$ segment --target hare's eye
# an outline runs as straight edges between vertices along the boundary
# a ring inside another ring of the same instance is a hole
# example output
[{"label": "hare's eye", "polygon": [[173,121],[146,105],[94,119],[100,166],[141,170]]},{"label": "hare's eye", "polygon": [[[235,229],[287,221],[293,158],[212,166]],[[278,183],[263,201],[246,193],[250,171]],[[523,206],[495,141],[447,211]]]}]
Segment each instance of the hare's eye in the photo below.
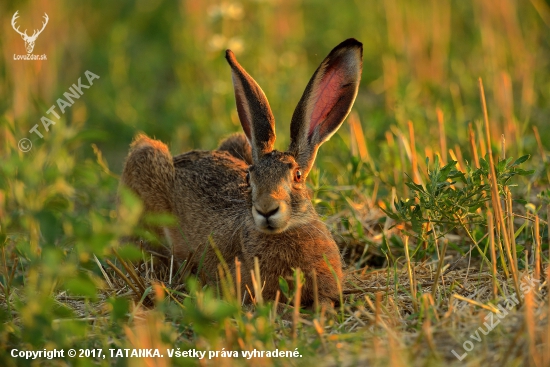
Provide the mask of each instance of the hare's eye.
[{"label": "hare's eye", "polygon": [[294,178],[296,182],[300,182],[302,178],[302,174],[300,170],[296,170],[295,172],[295,176]]},{"label": "hare's eye", "polygon": [[247,172],[246,177],[246,181],[247,185],[250,185],[250,174],[251,173]]}]

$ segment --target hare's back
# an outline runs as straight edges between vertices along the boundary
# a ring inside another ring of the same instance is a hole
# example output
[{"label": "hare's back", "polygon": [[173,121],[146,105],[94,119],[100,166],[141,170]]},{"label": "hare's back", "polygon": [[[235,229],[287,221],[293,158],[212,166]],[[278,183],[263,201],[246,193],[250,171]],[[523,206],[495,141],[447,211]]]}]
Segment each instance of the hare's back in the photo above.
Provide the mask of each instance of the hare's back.
[{"label": "hare's back", "polygon": [[176,177],[176,195],[185,193],[186,197],[198,200],[205,210],[212,209],[217,210],[232,207],[242,207],[245,200],[247,191],[246,176],[248,165],[243,161],[238,159],[226,152],[218,151],[191,151],[177,156],[173,158]]},{"label": "hare's back", "polygon": [[210,249],[209,237],[217,245],[225,259],[243,258],[238,233],[235,229],[250,215],[248,191],[246,181],[246,176],[248,165],[226,152],[214,151],[192,151],[180,155],[173,158],[175,173],[174,187],[172,200],[174,213],[178,221],[178,228],[171,234],[177,258],[186,259],[190,251],[204,254],[194,260],[201,259],[203,271],[207,274],[216,274],[218,261],[216,254]]}]

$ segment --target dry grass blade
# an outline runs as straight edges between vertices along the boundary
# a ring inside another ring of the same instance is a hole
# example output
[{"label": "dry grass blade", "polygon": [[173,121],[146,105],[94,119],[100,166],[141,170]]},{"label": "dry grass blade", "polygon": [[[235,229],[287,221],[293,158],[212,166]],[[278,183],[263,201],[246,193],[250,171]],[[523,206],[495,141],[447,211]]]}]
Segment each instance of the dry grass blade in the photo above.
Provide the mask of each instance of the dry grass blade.
[{"label": "dry grass blade", "polygon": [[463,157],[461,149],[459,145],[457,144],[455,144],[454,150],[456,154],[456,159],[455,159],[458,163],[458,167],[461,171],[465,171],[466,169],[466,163]]},{"label": "dry grass blade", "polygon": [[491,259],[492,267],[491,265],[492,279],[492,285],[493,299],[497,299],[498,295],[497,280],[497,261],[495,245],[494,224],[493,215],[491,211],[487,211],[487,216],[489,239],[491,255]]},{"label": "dry grass blade", "polygon": [[94,259],[99,268],[107,283],[110,289],[114,289],[114,287],[109,277],[103,268],[103,267],[98,259],[94,253]]},{"label": "dry grass blade", "polygon": [[348,121],[351,128],[353,140],[358,151],[361,160],[368,163],[370,167],[374,167],[374,164],[370,156],[364,134],[358,114],[354,110],[349,114]]},{"label": "dry grass blade", "polygon": [[485,128],[485,132],[487,139],[487,146],[489,159],[492,200],[495,211],[495,217],[497,218],[501,231],[505,249],[513,279],[516,292],[516,294],[520,294],[519,283],[519,278],[511,250],[509,235],[507,230],[501,205],[496,176],[495,166],[492,153],[490,127],[485,96],[482,79],[479,77],[479,87],[484,118]]},{"label": "dry grass blade", "polygon": [[273,322],[275,321],[276,316],[278,312],[277,312],[280,305],[279,303],[280,297],[280,292],[281,291],[277,290],[276,295],[271,312],[270,320]]},{"label": "dry grass blade", "polygon": [[241,263],[236,256],[235,260],[235,264],[236,282],[235,286],[236,290],[236,295],[238,303],[238,307],[241,308],[243,300],[241,294],[242,293],[241,286],[242,281],[241,278]]},{"label": "dry grass blade", "polygon": [[163,282],[161,285],[162,290],[168,294],[170,298],[178,304],[181,308],[185,309],[185,307],[173,294],[173,292],[169,291],[171,290],[167,288]]},{"label": "dry grass blade", "polygon": [[458,162],[457,167],[459,170],[463,171],[464,169],[464,165],[461,164],[459,159],[458,157],[453,150],[454,149],[449,149],[448,152],[452,160]]},{"label": "dry grass blade", "polygon": [[536,333],[535,321],[534,316],[535,312],[534,297],[534,291],[529,291],[524,294],[525,299],[524,314],[526,327],[528,336],[529,350],[530,360],[531,358],[535,366],[542,366],[541,360],[542,358],[538,351],[536,346],[537,342]]},{"label": "dry grass blade", "polygon": [[424,312],[424,321],[422,325],[422,329],[423,335],[428,344],[429,347],[433,355],[437,355],[437,349],[434,342],[431,324],[430,315],[430,301],[429,303],[430,294],[422,294],[422,300]]},{"label": "dry grass blade", "polygon": [[541,268],[541,248],[540,229],[540,225],[539,216],[537,215],[536,214],[535,219],[534,233],[536,248],[534,249],[535,261],[535,265],[534,278],[538,280],[540,280]]},{"label": "dry grass blade", "polygon": [[192,266],[193,262],[192,262],[196,252],[191,252],[184,261],[184,265],[180,272],[177,282],[181,284],[182,283],[184,283],[185,279],[191,274],[193,265]]},{"label": "dry grass blade", "polygon": [[169,279],[169,283],[171,286],[172,282],[173,268],[173,266],[174,258],[173,253],[170,258],[170,264]]},{"label": "dry grass blade", "polygon": [[295,272],[295,297],[293,307],[294,305],[293,312],[292,337],[295,342],[297,338],[297,332],[299,323],[301,296],[302,285],[301,276],[301,271],[298,267]]},{"label": "dry grass blade", "polygon": [[405,253],[407,265],[407,269],[409,278],[410,289],[412,302],[413,302],[413,306],[416,313],[418,310],[418,306],[416,298],[416,289],[413,275],[413,271],[410,258],[409,251],[409,237],[405,235],[404,239],[405,249]]},{"label": "dry grass blade", "polygon": [[506,143],[504,134],[502,134],[501,137],[501,158],[502,160],[506,159],[506,151],[505,149]]},{"label": "dry grass blade", "polygon": [[414,183],[418,184],[422,183],[418,169],[418,163],[416,149],[414,129],[413,121],[408,121],[409,138],[412,170],[412,176]]},{"label": "dry grass blade", "polygon": [[508,227],[509,232],[509,236],[511,243],[512,252],[514,263],[514,269],[518,269],[517,249],[515,237],[514,224],[514,217],[512,201],[512,196],[510,190],[506,187],[505,189],[507,209]]},{"label": "dry grass blade", "polygon": [[447,239],[444,240],[444,245],[439,258],[438,265],[435,278],[434,279],[434,283],[432,293],[432,298],[436,300],[436,295],[438,288],[439,282],[439,278],[441,274],[441,271],[443,267],[444,261],[448,243]]},{"label": "dry grass blade", "polygon": [[[383,326],[382,319],[381,320],[382,308],[381,303],[382,299],[382,295],[381,291],[376,293],[374,310],[375,312],[375,325],[379,328]],[[376,356],[380,356],[381,354],[380,350],[381,346],[380,339],[377,335],[374,339],[374,344],[375,354]],[[372,309],[372,303],[369,302]]]},{"label": "dry grass blade", "polygon": [[313,269],[312,274],[313,287],[314,305],[314,310],[315,314],[318,314],[319,310],[318,288],[317,277],[317,275],[315,269]]},{"label": "dry grass blade", "polygon": [[539,132],[537,126],[533,126],[533,130],[535,138],[536,141],[538,146],[539,152],[541,156],[542,161],[546,163],[547,161],[547,159]]},{"label": "dry grass blade", "polygon": [[114,270],[117,275],[121,277],[126,284],[131,288],[138,297],[141,297],[142,295],[134,285],[119,268],[114,265],[110,260],[106,259],[106,263]]},{"label": "dry grass blade", "polygon": [[[542,161],[545,165],[549,162],[548,161],[540,135],[537,126],[533,126],[533,132],[538,146],[539,152],[541,156]],[[550,170],[546,169],[546,173],[548,181],[550,181]]]},{"label": "dry grass blade", "polygon": [[113,248],[113,251],[116,257],[127,272],[137,285],[141,292],[140,297],[144,294],[146,288],[145,287],[141,282],[141,281],[137,275],[134,270],[134,267],[127,264],[120,256],[117,251]]},{"label": "dry grass blade", "polygon": [[464,301],[471,304],[489,311],[495,313],[500,313],[499,309],[489,304],[487,305],[474,300],[470,298],[465,297],[455,293],[451,296],[459,300]]},{"label": "dry grass blade", "polygon": [[476,145],[475,140],[475,134],[472,128],[471,122],[468,126],[468,135],[473,158],[476,169],[480,169],[480,163]]},{"label": "dry grass blade", "polygon": [[257,257],[254,257],[254,263],[253,280],[253,284],[255,295],[256,302],[260,305],[264,304],[263,303],[262,288],[261,276],[260,272],[259,261]]},{"label": "dry grass blade", "polygon": [[436,111],[438,123],[439,131],[439,139],[440,143],[441,159],[443,164],[447,164],[447,151],[446,136],[445,131],[444,116],[442,110],[439,108],[437,108]]}]

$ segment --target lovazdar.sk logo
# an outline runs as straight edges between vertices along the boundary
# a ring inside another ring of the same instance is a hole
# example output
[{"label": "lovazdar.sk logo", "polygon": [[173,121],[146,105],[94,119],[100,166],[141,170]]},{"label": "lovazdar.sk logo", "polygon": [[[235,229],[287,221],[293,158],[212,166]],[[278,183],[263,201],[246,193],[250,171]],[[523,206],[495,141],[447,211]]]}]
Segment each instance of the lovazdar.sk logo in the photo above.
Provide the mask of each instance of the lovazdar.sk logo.
[{"label": "lovazdar.sk logo", "polygon": [[39,55],[32,54],[35,46],[35,41],[45,28],[48,23],[49,19],[48,15],[45,12],[44,17],[44,21],[40,30],[34,29],[33,34],[29,36],[26,29],[22,33],[19,29],[19,27],[16,23],[17,18],[19,18],[18,11],[16,11],[13,16],[11,22],[12,28],[21,36],[24,41],[27,55],[18,55],[14,54],[14,60],[46,60],[47,58],[45,54]]}]

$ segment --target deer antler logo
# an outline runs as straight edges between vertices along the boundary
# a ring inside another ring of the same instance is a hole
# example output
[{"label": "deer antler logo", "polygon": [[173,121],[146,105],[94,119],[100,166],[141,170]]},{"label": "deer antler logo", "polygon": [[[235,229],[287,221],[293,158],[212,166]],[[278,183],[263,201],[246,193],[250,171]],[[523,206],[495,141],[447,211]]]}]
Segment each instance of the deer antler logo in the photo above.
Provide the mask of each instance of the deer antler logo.
[{"label": "deer antler logo", "polygon": [[18,11],[16,11],[12,18],[11,23],[12,27],[17,33],[21,35],[25,43],[25,47],[28,54],[32,53],[37,38],[47,25],[49,19],[47,14],[45,13],[44,17],[45,21],[43,22],[42,29],[38,30],[34,30],[33,34],[30,36],[27,35],[26,30],[23,32],[19,31],[19,26],[16,27],[16,20],[19,16],[18,15]]}]

